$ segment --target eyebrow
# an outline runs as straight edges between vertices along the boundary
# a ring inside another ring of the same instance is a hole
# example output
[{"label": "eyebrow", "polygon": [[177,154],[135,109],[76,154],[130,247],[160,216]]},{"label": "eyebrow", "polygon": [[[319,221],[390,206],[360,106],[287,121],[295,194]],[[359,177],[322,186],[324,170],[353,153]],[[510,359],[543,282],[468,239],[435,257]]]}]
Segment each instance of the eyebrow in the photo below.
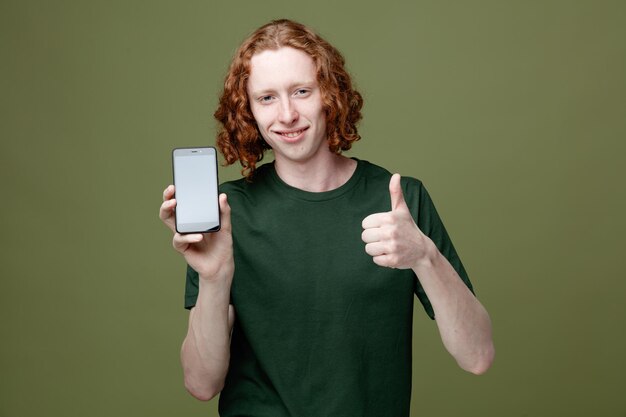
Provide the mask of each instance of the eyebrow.
[{"label": "eyebrow", "polygon": [[[317,80],[309,80],[307,81],[301,81],[292,83],[287,86],[287,90],[292,90],[298,87],[306,87],[310,88],[317,85]],[[262,89],[257,91],[251,91],[251,96],[262,96],[271,93],[275,93],[276,89],[271,88]]]}]

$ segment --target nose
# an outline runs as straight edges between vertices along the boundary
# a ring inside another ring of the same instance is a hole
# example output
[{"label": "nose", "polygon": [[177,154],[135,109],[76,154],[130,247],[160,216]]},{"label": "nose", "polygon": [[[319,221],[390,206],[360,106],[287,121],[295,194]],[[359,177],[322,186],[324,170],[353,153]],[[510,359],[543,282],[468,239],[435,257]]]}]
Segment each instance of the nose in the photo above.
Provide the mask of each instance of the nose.
[{"label": "nose", "polygon": [[279,111],[278,120],[282,123],[286,125],[292,124],[298,120],[299,115],[294,105],[288,98],[287,100],[282,100]]}]

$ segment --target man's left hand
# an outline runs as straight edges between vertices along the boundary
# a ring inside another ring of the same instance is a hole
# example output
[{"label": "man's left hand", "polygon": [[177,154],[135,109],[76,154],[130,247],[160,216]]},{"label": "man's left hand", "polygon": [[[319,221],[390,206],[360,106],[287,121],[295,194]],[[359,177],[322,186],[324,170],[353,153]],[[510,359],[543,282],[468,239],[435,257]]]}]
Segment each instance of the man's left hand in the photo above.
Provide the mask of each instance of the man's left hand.
[{"label": "man's left hand", "polygon": [[378,265],[391,268],[406,269],[417,267],[420,262],[424,261],[434,245],[430,239],[422,233],[416,224],[405,201],[401,187],[401,178],[400,174],[395,174],[390,178],[389,189],[391,200],[391,212],[377,213],[367,216],[362,223],[363,230],[362,239],[366,244],[365,251],[373,257],[373,261]]}]

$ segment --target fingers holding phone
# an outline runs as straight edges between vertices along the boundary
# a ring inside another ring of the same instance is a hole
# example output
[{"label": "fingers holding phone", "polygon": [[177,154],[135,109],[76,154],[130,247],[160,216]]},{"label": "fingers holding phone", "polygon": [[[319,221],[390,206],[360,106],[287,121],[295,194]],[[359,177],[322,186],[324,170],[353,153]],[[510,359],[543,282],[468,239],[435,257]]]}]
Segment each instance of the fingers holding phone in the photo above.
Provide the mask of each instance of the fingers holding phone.
[{"label": "fingers holding phone", "polygon": [[201,277],[217,277],[219,271],[234,269],[230,216],[230,207],[225,194],[218,195],[217,160],[214,148],[179,148],[172,151],[174,182],[163,191],[163,202],[160,208],[159,217],[174,234],[172,242],[174,248],[184,256],[187,263],[199,273]]},{"label": "fingers holding phone", "polygon": [[175,191],[174,185],[169,185],[163,192],[163,202],[160,207],[159,213],[159,217],[168,228],[174,232],[176,232],[175,227],[175,213],[176,201],[174,197]]},{"label": "fingers holding phone", "polygon": [[230,215],[231,217],[231,211],[226,194],[220,194],[219,200],[221,215],[221,229],[215,233],[193,233],[183,234],[175,232],[172,242],[174,248],[184,256],[186,261],[192,268],[198,272],[201,278],[205,277],[209,279],[216,277],[223,276],[219,272],[226,271],[226,277],[231,278],[234,270],[233,252]]}]

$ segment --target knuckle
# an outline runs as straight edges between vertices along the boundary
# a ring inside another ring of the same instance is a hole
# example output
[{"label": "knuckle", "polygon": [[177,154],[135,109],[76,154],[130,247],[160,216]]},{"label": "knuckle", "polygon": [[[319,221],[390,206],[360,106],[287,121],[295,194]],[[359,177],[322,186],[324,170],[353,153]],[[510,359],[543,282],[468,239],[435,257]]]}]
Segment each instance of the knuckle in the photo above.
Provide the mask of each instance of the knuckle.
[{"label": "knuckle", "polygon": [[377,265],[385,267],[389,267],[389,257],[387,256],[380,256],[376,258],[376,261]]}]

